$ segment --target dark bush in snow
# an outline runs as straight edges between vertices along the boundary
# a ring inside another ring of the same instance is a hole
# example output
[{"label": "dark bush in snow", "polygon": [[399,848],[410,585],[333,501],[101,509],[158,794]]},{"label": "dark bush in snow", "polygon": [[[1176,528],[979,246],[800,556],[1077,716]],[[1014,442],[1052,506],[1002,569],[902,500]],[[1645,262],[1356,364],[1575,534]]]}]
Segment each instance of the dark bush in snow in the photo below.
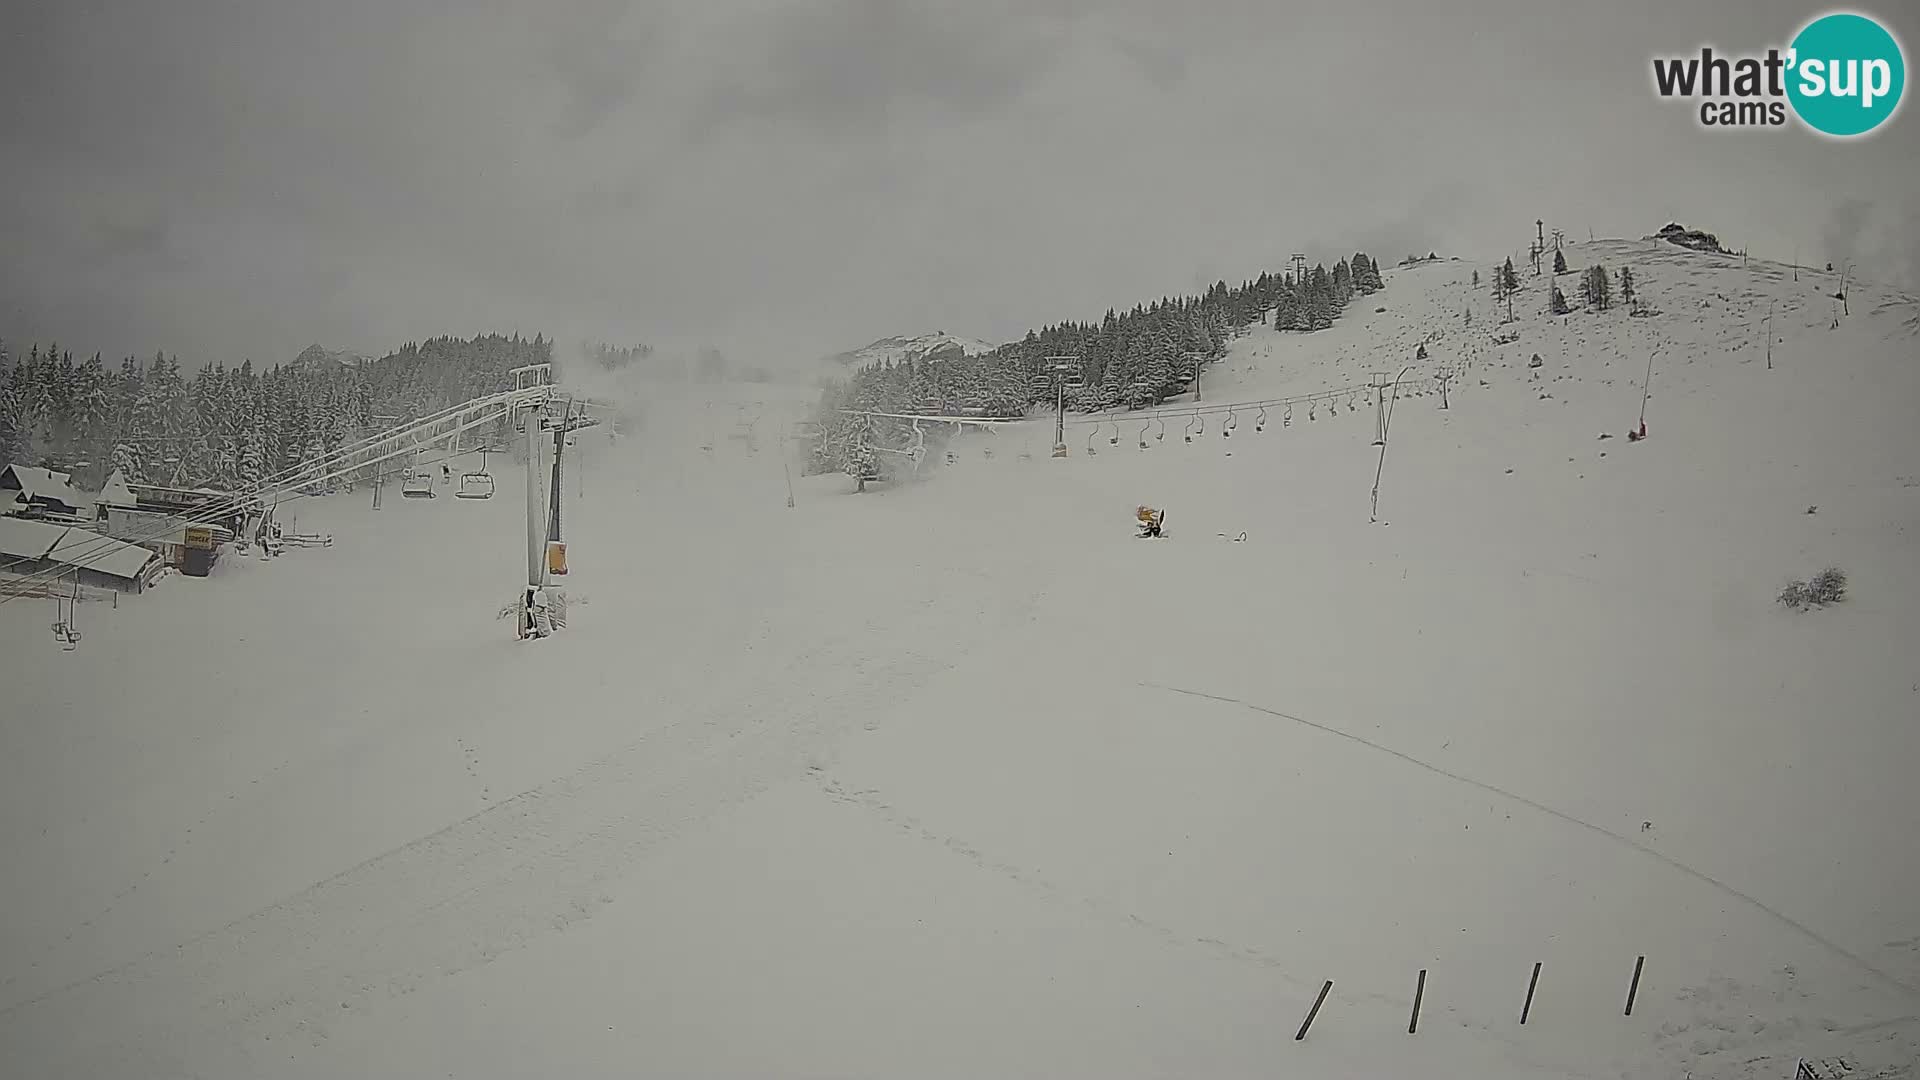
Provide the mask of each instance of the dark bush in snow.
[{"label": "dark bush in snow", "polygon": [[1838,603],[1846,599],[1847,578],[1844,572],[1836,567],[1829,567],[1817,574],[1809,581],[1794,580],[1785,586],[1776,601],[1792,610],[1806,610]]},{"label": "dark bush in snow", "polygon": [[1809,598],[1814,604],[1823,605],[1840,602],[1846,598],[1847,579],[1845,573],[1837,567],[1828,567],[1815,576],[1808,586]]},{"label": "dark bush in snow", "polygon": [[1671,222],[1654,234],[1656,238],[1683,247],[1699,251],[1726,254],[1731,254],[1720,243],[1714,234],[1683,226],[1678,223]]}]

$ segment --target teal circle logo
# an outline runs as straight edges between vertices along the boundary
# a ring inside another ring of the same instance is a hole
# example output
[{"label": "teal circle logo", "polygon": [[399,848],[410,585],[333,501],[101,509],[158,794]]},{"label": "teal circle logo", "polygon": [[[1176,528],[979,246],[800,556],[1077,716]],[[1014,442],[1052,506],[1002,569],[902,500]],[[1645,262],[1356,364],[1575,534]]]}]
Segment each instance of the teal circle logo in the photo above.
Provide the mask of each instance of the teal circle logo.
[{"label": "teal circle logo", "polygon": [[1905,77],[1904,57],[1899,44],[1890,32],[1873,19],[1853,13],[1835,13],[1819,17],[1802,28],[1790,44],[1791,55],[1787,95],[1798,117],[1817,132],[1836,137],[1852,137],[1872,132],[1895,114],[1903,96]]}]

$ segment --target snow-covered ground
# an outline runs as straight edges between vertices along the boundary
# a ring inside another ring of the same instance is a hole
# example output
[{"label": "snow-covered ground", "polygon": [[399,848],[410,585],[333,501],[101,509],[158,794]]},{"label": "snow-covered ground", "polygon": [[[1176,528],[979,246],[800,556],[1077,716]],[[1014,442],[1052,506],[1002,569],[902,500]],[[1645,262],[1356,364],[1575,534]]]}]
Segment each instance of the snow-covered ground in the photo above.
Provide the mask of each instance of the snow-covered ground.
[{"label": "snow-covered ground", "polygon": [[[1797,1056],[1849,1056],[1865,1071],[1912,1065],[1920,1050],[1920,697],[1911,644],[1920,638],[1920,307],[1864,282],[1831,330],[1830,276],[1627,241],[1573,246],[1570,264],[1631,262],[1658,317],[1542,316],[1544,281],[1527,273],[1506,329],[1463,261],[1407,268],[1320,335],[1247,334],[1205,386],[1209,403],[1318,391],[1413,362],[1465,369],[1448,396],[1401,401],[1371,525],[1377,455],[1366,405],[1183,442],[1179,423],[1138,450],[1139,421],[1070,434],[1071,458],[1050,461],[1051,424],[956,439],[923,481],[854,496],[845,477],[788,478],[776,432],[806,409],[805,395],[748,385],[652,402],[630,440],[584,438],[567,497],[574,624],[556,640],[522,645],[497,618],[521,571],[524,501],[510,463],[491,502],[313,499],[298,524],[337,542],[81,610],[82,648],[60,652],[41,602],[0,605],[0,1057],[17,1076],[529,1075],[1790,1077]],[[1851,575],[1851,600],[1794,615],[1773,603],[1781,585],[1834,563]],[[1628,445],[1651,348],[1658,348],[1646,444]],[[1138,503],[1168,508],[1166,540],[1132,538]],[[1325,979],[1335,984],[1304,1042],[1293,1034]],[[1405,1032],[1419,970],[1429,972],[1418,1034]],[[1636,957],[1647,957],[1632,1016],[1621,1015]],[[1527,1025],[1518,1018],[1533,963],[1544,965]],[[1760,325],[1774,311],[1773,369]]]}]

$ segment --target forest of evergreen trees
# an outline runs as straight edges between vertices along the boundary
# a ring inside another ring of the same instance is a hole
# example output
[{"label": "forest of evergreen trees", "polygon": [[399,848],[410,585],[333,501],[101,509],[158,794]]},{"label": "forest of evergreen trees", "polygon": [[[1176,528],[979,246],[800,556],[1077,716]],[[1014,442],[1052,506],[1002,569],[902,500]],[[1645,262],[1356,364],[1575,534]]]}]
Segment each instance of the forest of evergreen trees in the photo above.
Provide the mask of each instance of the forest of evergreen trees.
[{"label": "forest of evergreen trees", "polygon": [[644,343],[632,346],[615,346],[602,342],[583,342],[579,352],[594,365],[604,370],[623,370],[646,361],[653,356],[654,348]]},{"label": "forest of evergreen trees", "polygon": [[1063,323],[1028,333],[1025,339],[977,356],[965,356],[956,348],[913,362],[870,365],[824,391],[817,419],[823,438],[812,467],[821,471],[856,471],[873,462],[862,446],[904,446],[911,422],[847,416],[841,410],[999,417],[1022,417],[1035,403],[1054,401],[1044,376],[1047,356],[1080,356],[1081,385],[1069,392],[1070,407],[1082,411],[1149,407],[1186,390],[1204,365],[1223,356],[1230,336],[1272,315],[1277,330],[1307,332],[1329,328],[1350,300],[1383,287],[1377,264],[1362,252],[1330,269],[1319,264],[1302,275],[1265,273],[1235,289],[1218,282],[1200,297],[1167,298],[1122,314],[1109,310],[1099,324]]},{"label": "forest of evergreen trees", "polygon": [[143,364],[130,357],[109,368],[98,353],[81,363],[55,345],[32,346],[21,356],[0,341],[0,463],[40,465],[71,471],[82,488],[96,489],[115,468],[133,482],[236,489],[303,465],[336,448],[398,422],[429,414],[465,400],[511,388],[507,372],[514,367],[550,361],[552,349],[546,339],[488,334],[465,340],[445,336],[407,345],[381,359],[343,364],[315,347],[292,363],[257,372],[249,360],[236,368],[208,364],[188,377],[175,356],[158,354]]},{"label": "forest of evergreen trees", "polygon": [[[612,372],[628,372],[650,382],[689,384],[713,384],[732,381],[763,383],[771,380],[771,373],[761,367],[735,367],[719,349],[709,346],[690,352],[657,350],[651,345],[616,346],[601,342],[586,341],[581,343],[577,354],[590,369]],[[572,358],[556,357],[555,369],[563,380],[574,362]]]}]

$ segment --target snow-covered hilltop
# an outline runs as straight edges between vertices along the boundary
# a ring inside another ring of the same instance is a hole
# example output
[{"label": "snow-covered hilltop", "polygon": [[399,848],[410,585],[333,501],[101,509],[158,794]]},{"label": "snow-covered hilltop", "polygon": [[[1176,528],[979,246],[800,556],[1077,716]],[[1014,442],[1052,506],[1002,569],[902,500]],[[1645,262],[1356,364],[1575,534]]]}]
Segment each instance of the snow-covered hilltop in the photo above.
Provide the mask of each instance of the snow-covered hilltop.
[{"label": "snow-covered hilltop", "polygon": [[874,364],[910,362],[937,356],[955,348],[965,355],[978,355],[990,352],[998,346],[981,340],[950,334],[942,330],[917,335],[884,337],[860,348],[832,355],[823,360],[823,364],[837,370],[854,370]]},{"label": "snow-covered hilltop", "polygon": [[336,367],[353,367],[372,361],[371,357],[344,350],[328,350],[316,343],[303,350],[294,361],[295,366]]}]

